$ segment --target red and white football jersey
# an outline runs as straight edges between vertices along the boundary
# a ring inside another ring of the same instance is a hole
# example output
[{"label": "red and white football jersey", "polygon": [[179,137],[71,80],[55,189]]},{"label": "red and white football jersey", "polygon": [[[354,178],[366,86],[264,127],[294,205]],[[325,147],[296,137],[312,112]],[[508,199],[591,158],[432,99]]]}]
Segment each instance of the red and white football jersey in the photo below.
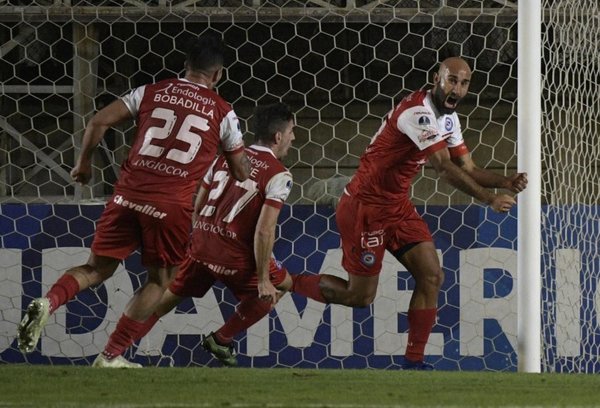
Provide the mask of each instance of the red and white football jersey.
[{"label": "red and white football jersey", "polygon": [[379,130],[374,136],[360,160],[359,168],[346,188],[347,192],[367,204],[382,206],[395,206],[402,200],[409,200],[410,187],[412,180],[426,162],[428,155],[440,149],[448,147],[454,156],[468,152],[464,142],[457,113],[442,115],[438,113],[432,102],[430,92],[422,90],[413,93],[403,99],[387,116]]},{"label": "red and white football jersey", "polygon": [[142,86],[121,98],[137,121],[137,132],[127,159],[123,163],[115,191],[132,199],[151,201],[161,201],[178,202],[191,206],[193,195],[201,178],[214,159],[220,145],[225,152],[234,152],[244,147],[238,119],[231,106],[215,92],[203,86],[184,79],[169,79],[156,83]]},{"label": "red and white football jersey", "polygon": [[212,263],[232,269],[255,270],[254,247],[254,235],[258,219],[264,204],[278,208],[282,207],[290,192],[293,184],[291,173],[275,156],[270,148],[252,144],[246,151],[251,167],[250,177],[242,182],[236,180],[231,176],[225,159],[221,156],[217,158],[202,181],[202,185],[209,190],[207,201],[194,225],[190,253],[194,259],[208,263]]}]

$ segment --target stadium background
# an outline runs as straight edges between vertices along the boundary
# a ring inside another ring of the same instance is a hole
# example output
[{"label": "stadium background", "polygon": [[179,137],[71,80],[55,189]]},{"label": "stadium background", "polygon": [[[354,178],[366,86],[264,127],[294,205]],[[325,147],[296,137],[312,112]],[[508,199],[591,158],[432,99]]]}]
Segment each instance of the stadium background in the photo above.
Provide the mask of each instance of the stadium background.
[{"label": "stadium background", "polygon": [[[96,220],[127,151],[133,127],[111,130],[95,156],[96,171],[90,188],[71,185],[69,174],[85,123],[97,109],[138,85],[181,74],[184,58],[181,51],[187,39],[208,30],[220,31],[229,45],[226,74],[217,90],[233,105],[247,130],[254,105],[280,99],[295,109],[297,126],[295,146],[285,161],[294,176],[295,186],[283,216],[275,255],[293,272],[340,272],[336,249],[339,245],[332,214],[340,190],[384,116],[403,95],[428,85],[439,60],[451,55],[464,55],[474,68],[471,93],[459,109],[466,140],[477,163],[500,172],[516,172],[517,2],[504,1],[204,1],[133,1],[3,2],[0,6],[1,79],[0,122],[1,268],[0,362],[24,362],[15,347],[14,332],[23,307],[59,272],[86,254]],[[515,214],[497,216],[440,182],[431,168],[425,168],[413,186],[415,201],[434,231],[447,279],[440,300],[440,316],[427,357],[441,369],[516,370],[516,223]],[[544,221],[548,229],[544,251],[544,369],[548,371],[596,371],[596,307],[597,263],[594,233],[597,229],[595,169],[563,176],[556,158],[576,158],[575,149],[562,150],[559,143],[571,129],[561,125],[564,89],[555,95],[545,87],[546,116],[558,110],[556,123],[545,124],[549,139],[544,156]],[[411,282],[397,264],[386,264],[385,282],[372,309],[350,311],[334,306],[322,310],[296,297],[269,317],[268,330],[240,338],[243,365],[392,368],[403,351],[402,336],[406,329],[405,302]],[[106,299],[124,295],[116,283],[83,295],[51,324],[53,336],[44,336],[40,350],[26,360],[32,363],[86,363],[97,353],[122,308],[105,306]],[[205,364],[207,358],[196,348],[197,338],[231,311],[231,301],[223,291],[215,291],[216,299],[224,296],[223,310],[210,303],[199,312],[197,304],[189,305],[184,324],[164,322],[157,330],[170,334],[165,341],[158,333],[131,358],[158,364]],[[571,44],[582,65],[597,73],[597,63],[587,61],[576,46],[586,36],[562,38],[563,19],[555,23],[550,12],[545,21],[544,77],[566,82],[579,71],[562,72],[567,57],[554,61],[556,53]],[[144,275],[135,256],[125,264],[120,283],[135,289]],[[596,120],[576,122],[586,135]],[[572,200],[574,180],[586,194]],[[589,232],[584,241],[565,224]],[[546,7],[573,4],[547,1]],[[584,11],[593,1],[578,3]],[[583,88],[588,87],[589,76],[583,76]],[[574,293],[580,300],[568,301]]]}]

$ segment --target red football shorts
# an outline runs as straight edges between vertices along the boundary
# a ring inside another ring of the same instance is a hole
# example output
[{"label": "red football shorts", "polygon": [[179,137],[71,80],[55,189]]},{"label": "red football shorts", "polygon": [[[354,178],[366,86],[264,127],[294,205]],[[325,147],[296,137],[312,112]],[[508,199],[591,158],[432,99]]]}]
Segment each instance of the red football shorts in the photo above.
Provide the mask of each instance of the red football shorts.
[{"label": "red football shorts", "polygon": [[142,264],[146,266],[166,267],[180,264],[185,258],[191,227],[191,221],[192,207],[185,208],[180,204],[149,202],[131,202],[119,193],[111,198],[96,225],[96,230],[91,248],[96,255],[105,256],[122,260],[129,256],[136,248],[141,248]]},{"label": "red football shorts", "polygon": [[[169,290],[176,295],[180,297],[193,297],[202,298],[217,280],[223,282],[231,291],[237,300],[241,300],[250,297],[257,296],[258,277],[255,270],[245,270],[229,269],[220,265],[206,263],[199,261],[187,256],[184,262],[180,267],[176,276],[170,285]],[[271,259],[269,269],[270,281],[275,287],[283,282],[287,274],[287,269],[278,263],[273,259]]]},{"label": "red football shorts", "polygon": [[[341,198],[336,210],[336,221],[341,240],[343,253],[342,264],[347,273],[364,276],[374,276],[379,274],[381,269],[384,255],[386,249],[392,253],[409,244],[429,241],[433,241],[431,234],[427,225],[410,202],[399,204],[389,211],[382,207],[376,207],[363,204],[356,198],[344,193]],[[399,213],[397,208],[403,208]]]}]

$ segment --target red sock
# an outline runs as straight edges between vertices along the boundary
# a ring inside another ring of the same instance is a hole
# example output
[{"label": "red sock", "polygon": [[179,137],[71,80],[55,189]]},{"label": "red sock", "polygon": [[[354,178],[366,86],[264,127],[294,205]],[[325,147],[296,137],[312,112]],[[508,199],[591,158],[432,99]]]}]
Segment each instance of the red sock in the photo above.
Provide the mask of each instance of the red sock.
[{"label": "red sock", "polygon": [[220,329],[215,332],[215,336],[218,341],[223,344],[227,344],[231,342],[234,336],[245,330],[268,314],[271,309],[271,303],[263,301],[257,297],[251,297],[242,300],[236,308],[235,312],[225,323]]},{"label": "red sock", "polygon": [[322,303],[327,303],[326,299],[322,295],[319,285],[321,279],[321,275],[303,274],[299,274],[295,275],[291,275],[293,283],[292,286],[291,291],[312,299]]},{"label": "red sock", "polygon": [[70,274],[64,274],[58,279],[47,293],[46,296],[49,300],[51,313],[59,307],[63,305],[75,297],[75,296],[80,290],[78,281]]},{"label": "red sock", "polygon": [[109,360],[123,354],[126,349],[131,346],[136,338],[137,334],[142,332],[146,327],[145,322],[136,321],[123,314],[120,319],[114,332],[110,335],[108,343],[103,352],[104,356]]},{"label": "red sock", "polygon": [[408,314],[408,321],[409,329],[408,344],[406,349],[405,358],[411,361],[423,361],[425,347],[436,319],[437,312],[437,308],[431,309],[409,309]]},{"label": "red sock", "polygon": [[142,323],[142,326],[140,330],[134,335],[133,340],[134,342],[143,338],[154,326],[159,319],[159,316],[155,313],[153,313],[147,320]]}]

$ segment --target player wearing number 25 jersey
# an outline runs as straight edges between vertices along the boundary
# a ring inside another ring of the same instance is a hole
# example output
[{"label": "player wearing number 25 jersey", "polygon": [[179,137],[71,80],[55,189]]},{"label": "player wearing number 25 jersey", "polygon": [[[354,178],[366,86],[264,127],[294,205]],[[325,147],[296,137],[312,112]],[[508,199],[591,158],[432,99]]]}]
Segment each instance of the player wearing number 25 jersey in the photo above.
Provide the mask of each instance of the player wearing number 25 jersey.
[{"label": "player wearing number 25 jersey", "polygon": [[108,128],[132,119],[137,120],[137,130],[128,158],[123,164],[112,196],[97,223],[90,256],[86,264],[70,268],[51,288],[46,296],[32,301],[18,329],[19,348],[26,353],[33,351],[49,315],[84,289],[101,283],[112,276],[120,262],[137,248],[141,249],[142,262],[148,271],[147,280],[129,303],[103,353],[99,355],[94,365],[102,367],[125,367],[140,366],[123,360],[121,354],[144,325],[183,260],[191,223],[193,193],[220,146],[225,153],[232,175],[239,180],[245,180],[249,174],[249,164],[243,148],[242,137],[235,114],[227,103],[214,92],[213,88],[222,76],[224,47],[220,38],[216,35],[206,34],[194,40],[187,51],[184,78],[168,80],[139,87],[128,95],[111,103],[95,114],[87,124],[82,142],[81,153],[71,174],[74,181],[85,184],[89,181],[92,173],[92,154]]},{"label": "player wearing number 25 jersey", "polygon": [[149,199],[192,205],[192,197],[197,189],[197,183],[205,173],[215,156],[219,145],[225,153],[237,152],[244,147],[238,119],[231,106],[214,91],[203,85],[182,78],[165,80],[154,84],[141,86],[122,98],[133,117],[137,117],[138,123],[136,137],[127,159],[121,167],[121,175],[115,188],[118,193],[126,194],[131,198]]},{"label": "player wearing number 25 jersey", "polygon": [[[115,192],[98,224],[92,248],[96,254],[121,259],[126,257],[142,243],[145,248],[142,257],[143,264],[177,265],[183,260],[191,221],[193,195],[197,189],[199,181],[216,155],[219,145],[226,154],[237,153],[243,149],[243,142],[237,117],[229,104],[212,90],[201,84],[196,84],[184,78],[166,80],[155,84],[139,87],[122,99],[133,116],[138,118],[138,130],[128,157],[122,165],[119,179],[115,186]],[[139,226],[142,226],[141,242],[137,239]],[[116,232],[110,227],[116,224],[121,226]],[[167,227],[160,232],[156,227],[162,224]],[[131,216],[140,222],[131,222]]]}]

